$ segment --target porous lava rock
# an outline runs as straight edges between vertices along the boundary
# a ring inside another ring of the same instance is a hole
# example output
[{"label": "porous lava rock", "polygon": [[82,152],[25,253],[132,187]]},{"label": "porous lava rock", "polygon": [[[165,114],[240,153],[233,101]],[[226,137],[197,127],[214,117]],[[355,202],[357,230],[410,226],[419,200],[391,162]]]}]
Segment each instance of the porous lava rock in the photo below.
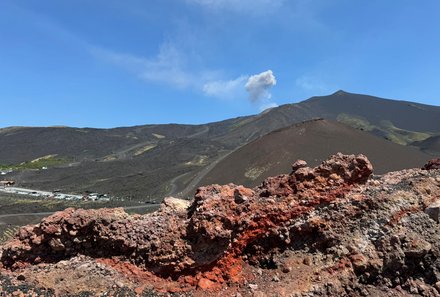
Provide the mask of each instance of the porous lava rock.
[{"label": "porous lava rock", "polygon": [[[374,177],[371,163],[362,155],[345,155],[338,153],[313,169],[300,160],[293,164],[291,173],[268,178],[258,187],[252,189],[232,184],[200,187],[191,202],[170,197],[164,199],[159,211],[144,215],[129,215],[121,209],[78,210],[68,209],[43,219],[38,225],[22,227],[16,237],[0,248],[1,274],[8,278],[0,279],[0,288],[32,283],[35,288],[51,288],[50,276],[63,269],[75,279],[59,280],[59,285],[66,283],[70,289],[64,292],[53,290],[54,294],[78,294],[71,282],[81,283],[82,278],[74,273],[75,267],[93,267],[95,273],[97,262],[103,270],[97,274],[106,286],[93,289],[93,295],[117,294],[117,288],[127,290],[130,294],[150,296],[170,293],[197,296],[225,294],[229,296],[334,296],[405,296],[409,294],[427,296],[440,296],[440,230],[433,214],[440,199],[440,171],[436,170],[411,169]],[[109,275],[120,280],[108,289]]]},{"label": "porous lava rock", "polygon": [[423,166],[423,169],[427,170],[440,169],[440,158],[435,158],[437,159],[433,159],[429,161],[428,162],[428,163]]}]

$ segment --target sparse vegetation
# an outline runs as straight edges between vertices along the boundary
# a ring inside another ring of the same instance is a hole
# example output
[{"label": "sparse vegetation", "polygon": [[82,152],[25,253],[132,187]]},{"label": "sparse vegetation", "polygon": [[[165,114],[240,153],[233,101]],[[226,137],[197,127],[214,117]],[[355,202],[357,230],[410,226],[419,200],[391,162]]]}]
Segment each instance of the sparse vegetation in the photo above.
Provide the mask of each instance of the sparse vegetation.
[{"label": "sparse vegetation", "polygon": [[369,121],[362,117],[361,116],[351,115],[344,113],[342,113],[337,116],[337,121],[348,125],[359,130],[370,131],[374,130],[376,127],[369,122]]},{"label": "sparse vegetation", "polygon": [[387,138],[396,143],[403,145],[407,145],[413,142],[418,141],[422,141],[432,136],[430,133],[410,131],[398,128],[399,127],[394,126],[392,122],[387,120],[380,121],[382,127],[387,133]]},{"label": "sparse vegetation", "polygon": [[249,117],[236,123],[231,125],[230,128],[231,131],[235,130],[249,123],[250,123],[255,120],[253,117]]},{"label": "sparse vegetation", "polygon": [[21,164],[1,165],[0,163],[0,169],[6,170],[9,169],[16,170],[35,169],[39,169],[46,168],[63,165],[69,163],[70,161],[69,159],[55,155],[49,155],[47,156],[41,157],[30,161],[19,163]]},{"label": "sparse vegetation", "polygon": [[244,174],[245,177],[250,179],[253,181],[257,179],[263,173],[269,168],[271,164],[267,164],[266,166],[256,167],[251,167],[247,168]]},{"label": "sparse vegetation", "polygon": [[[1,178],[14,181],[20,186],[45,190],[61,189],[68,192],[81,192],[88,191],[106,193],[128,200],[145,200],[147,196],[159,202],[167,193],[165,186],[177,177],[186,174],[184,179],[177,179],[175,192],[179,193],[194,178],[206,175],[205,168],[226,154],[273,131],[294,125],[315,118],[336,119],[348,125],[400,144],[407,144],[425,138],[429,133],[440,134],[439,126],[440,112],[436,107],[422,106],[423,110],[406,102],[388,101],[361,95],[339,92],[333,95],[313,98],[299,103],[283,105],[268,113],[230,119],[205,125],[181,125],[177,124],[155,125],[146,125],[111,129],[71,128],[13,128],[0,130],[0,164],[2,169],[12,168],[19,169],[48,167],[48,170],[26,170],[25,174],[20,170],[14,170]],[[224,169],[219,169],[219,174],[213,176],[209,183],[217,183],[224,180]],[[243,178],[247,165],[237,173],[236,179]],[[55,153],[59,155],[30,163],[28,162]],[[321,147],[314,148],[310,151],[323,151],[328,144],[324,143]],[[248,155],[230,165],[235,169]],[[307,130],[297,130],[305,136],[298,140],[307,139]],[[351,144],[352,140],[343,139],[345,148]],[[389,120],[392,125],[381,124],[379,120]],[[248,175],[255,176],[259,172],[250,170]],[[215,170],[218,165],[214,164],[210,170]],[[292,149],[288,154],[293,154],[297,151]],[[206,160],[197,156],[207,156]],[[312,155],[305,151],[306,156]],[[408,157],[412,160],[418,157]]]},{"label": "sparse vegetation", "polygon": [[140,205],[138,203],[127,201],[110,201],[106,202],[92,201],[81,201],[53,199],[44,199],[19,195],[0,193],[0,215],[6,214],[23,213],[46,212],[52,212],[62,210],[69,207],[90,209],[106,207],[118,207],[130,205]]},{"label": "sparse vegetation", "polygon": [[208,156],[204,155],[197,155],[199,156],[195,156],[193,160],[186,162],[185,165],[199,166],[203,166],[207,164],[208,158]]},{"label": "sparse vegetation", "polygon": [[[72,201],[64,200],[44,199],[19,195],[0,193],[0,243],[5,241],[15,234],[15,232],[20,226],[28,224],[33,224],[37,222],[47,215],[40,215],[37,213],[49,213],[63,210],[70,207],[76,208],[93,209],[108,207],[108,208],[143,205],[139,203],[127,201],[110,201],[106,202],[88,201]],[[132,213],[143,213],[147,210],[142,208],[143,209],[132,209],[126,212]],[[17,214],[29,214],[31,213],[35,213],[35,215],[18,216],[9,216],[1,218],[2,215]]]},{"label": "sparse vegetation", "polygon": [[154,133],[152,133],[153,136],[159,139],[161,139],[165,138],[165,136],[160,134]]},{"label": "sparse vegetation", "polygon": [[140,155],[156,147],[158,145],[154,144],[150,144],[152,145],[148,145],[141,148],[134,153],[135,157],[136,156]]},{"label": "sparse vegetation", "polygon": [[8,225],[0,225],[0,244],[5,242],[10,239],[14,236],[19,227],[18,226],[12,225],[6,224]]},{"label": "sparse vegetation", "polygon": [[117,156],[113,155],[110,155],[105,157],[101,160],[105,162],[117,160]]},{"label": "sparse vegetation", "polygon": [[397,127],[389,120],[384,120],[380,121],[379,125],[373,125],[367,120],[360,116],[342,113],[337,116],[337,120],[342,123],[346,124],[354,128],[375,133],[380,135],[393,142],[402,145],[407,145],[412,143],[416,141],[422,141],[432,136],[432,133],[412,131],[403,129]]}]

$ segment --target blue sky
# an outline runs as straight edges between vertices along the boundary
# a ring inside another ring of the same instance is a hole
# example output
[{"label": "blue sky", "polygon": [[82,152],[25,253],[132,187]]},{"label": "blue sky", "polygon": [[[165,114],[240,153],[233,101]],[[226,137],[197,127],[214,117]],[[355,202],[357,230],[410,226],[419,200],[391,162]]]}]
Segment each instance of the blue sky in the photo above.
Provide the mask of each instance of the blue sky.
[{"label": "blue sky", "polygon": [[157,123],[205,123],[259,112],[266,107],[301,101],[311,96],[328,94],[340,89],[349,91],[440,106],[440,0],[368,0],[123,0],[62,0],[0,0],[0,127],[16,125],[33,126],[64,125],[83,127],[110,127]]}]

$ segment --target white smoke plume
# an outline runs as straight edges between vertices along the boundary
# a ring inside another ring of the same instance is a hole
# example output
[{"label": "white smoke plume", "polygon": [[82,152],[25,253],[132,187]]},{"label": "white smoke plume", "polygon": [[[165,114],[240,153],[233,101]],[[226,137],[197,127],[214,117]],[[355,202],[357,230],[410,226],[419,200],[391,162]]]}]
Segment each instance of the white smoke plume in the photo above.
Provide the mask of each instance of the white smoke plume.
[{"label": "white smoke plume", "polygon": [[227,99],[231,99],[239,97],[244,95],[244,90],[243,86],[248,79],[248,76],[243,75],[233,80],[223,80],[209,81],[203,85],[203,91],[205,95],[221,98]]},{"label": "white smoke plume", "polygon": [[266,71],[249,77],[245,86],[246,89],[252,102],[257,102],[269,100],[271,98],[271,94],[268,90],[276,84],[276,79],[271,69]]}]

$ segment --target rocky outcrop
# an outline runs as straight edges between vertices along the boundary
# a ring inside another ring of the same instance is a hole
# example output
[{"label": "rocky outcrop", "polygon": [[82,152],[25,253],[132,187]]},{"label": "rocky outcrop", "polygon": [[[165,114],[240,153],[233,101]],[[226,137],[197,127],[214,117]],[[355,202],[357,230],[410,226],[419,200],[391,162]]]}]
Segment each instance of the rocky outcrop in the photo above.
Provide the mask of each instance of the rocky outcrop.
[{"label": "rocky outcrop", "polygon": [[311,169],[303,160],[293,163],[291,173],[266,179],[260,186],[250,189],[232,184],[200,187],[191,202],[167,197],[157,212],[145,215],[128,215],[121,209],[79,210],[67,209],[44,219],[39,225],[22,227],[16,237],[1,248],[0,262],[5,272],[14,275],[23,275],[35,284],[47,285],[41,275],[50,274],[59,263],[92,263],[99,263],[113,273],[119,273],[122,284],[140,296],[144,292],[190,292],[194,294],[216,294],[220,289],[225,294],[298,296],[312,294],[327,296],[338,294],[354,296],[391,294],[404,296],[408,293],[440,297],[440,252],[437,204],[440,199],[440,171],[432,168],[428,171],[415,169],[390,173],[381,177],[372,176],[372,166],[365,156],[336,154],[317,167]]},{"label": "rocky outcrop", "polygon": [[438,159],[434,159],[430,160],[427,164],[426,163],[422,169],[429,170],[436,169],[440,169],[440,158],[436,158]]}]

